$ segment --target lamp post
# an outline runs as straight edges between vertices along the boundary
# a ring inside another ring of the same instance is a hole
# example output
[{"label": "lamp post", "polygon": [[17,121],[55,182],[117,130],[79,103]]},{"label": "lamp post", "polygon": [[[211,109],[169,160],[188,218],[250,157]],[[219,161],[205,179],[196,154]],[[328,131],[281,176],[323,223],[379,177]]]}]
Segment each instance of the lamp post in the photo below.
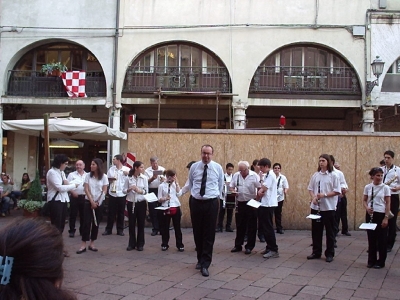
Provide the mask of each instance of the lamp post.
[{"label": "lamp post", "polygon": [[376,76],[376,79],[372,81],[367,81],[366,84],[366,96],[369,97],[372,91],[375,86],[379,86],[379,78],[380,76],[383,72],[383,70],[385,62],[382,61],[379,56],[376,56],[376,58],[371,64],[373,74]]}]

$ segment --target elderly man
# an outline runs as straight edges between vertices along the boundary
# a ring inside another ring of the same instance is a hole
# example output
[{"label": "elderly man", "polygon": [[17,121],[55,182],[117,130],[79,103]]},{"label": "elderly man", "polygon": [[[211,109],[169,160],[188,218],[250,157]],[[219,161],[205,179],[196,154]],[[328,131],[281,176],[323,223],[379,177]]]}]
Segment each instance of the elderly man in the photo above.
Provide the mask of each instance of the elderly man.
[{"label": "elderly man", "polygon": [[8,212],[10,204],[10,195],[12,191],[13,187],[10,183],[8,175],[3,173],[1,176],[0,188],[1,190],[1,205],[2,203],[1,212],[1,217],[5,217],[7,212]]},{"label": "elderly man", "polygon": [[211,145],[203,145],[201,148],[201,160],[192,165],[189,172],[189,186],[191,193],[189,200],[193,231],[197,254],[197,260],[196,269],[200,269],[203,276],[209,276],[208,269],[212,260],[212,255],[215,236],[216,221],[218,212],[218,206],[219,196],[222,191],[224,183],[224,174],[221,165],[213,161],[212,162],[213,148]]},{"label": "elderly man", "polygon": [[238,164],[238,171],[233,176],[229,186],[231,192],[236,192],[236,211],[235,216],[237,232],[236,234],[235,245],[231,252],[238,252],[242,251],[242,247],[247,228],[248,239],[245,248],[245,254],[250,254],[252,250],[255,246],[257,229],[257,210],[252,207],[247,205],[248,201],[256,198],[257,192],[257,188],[261,188],[260,177],[253,171],[249,170],[250,164],[246,161],[240,161]]},{"label": "elderly man", "polygon": [[79,232],[82,236],[83,222],[83,218],[85,198],[85,192],[83,186],[87,173],[84,171],[85,165],[82,160],[78,160],[75,164],[76,171],[70,173],[67,178],[68,182],[73,183],[79,183],[78,187],[70,191],[70,204],[69,227],[69,237],[73,238],[76,232],[75,225],[77,216],[79,211],[79,217],[80,221]]},{"label": "elderly man", "polygon": [[[145,170],[145,175],[147,176],[148,180],[149,193],[153,193],[158,197],[158,187],[162,182],[164,177],[158,173],[162,173],[165,169],[164,167],[158,165],[158,157],[154,156],[150,158],[150,164],[152,165]],[[152,231],[151,235],[154,236],[160,231],[159,226],[157,215],[156,207],[160,205],[157,201],[155,202],[149,202],[148,205],[149,214],[152,225]]]}]

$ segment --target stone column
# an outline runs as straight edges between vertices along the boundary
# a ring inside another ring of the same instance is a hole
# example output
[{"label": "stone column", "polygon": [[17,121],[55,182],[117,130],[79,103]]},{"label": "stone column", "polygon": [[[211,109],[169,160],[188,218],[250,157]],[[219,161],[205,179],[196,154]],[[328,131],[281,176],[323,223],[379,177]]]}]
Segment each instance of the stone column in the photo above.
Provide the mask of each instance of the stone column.
[{"label": "stone column", "polygon": [[242,102],[240,99],[236,102],[232,103],[233,113],[234,117],[233,118],[234,129],[245,129],[246,127],[247,120],[246,119],[246,114],[245,112],[247,108],[248,107],[247,102]]},{"label": "stone column", "polygon": [[[0,156],[1,154],[0,161],[0,171],[2,171],[3,158],[2,160],[2,158],[4,149],[3,148],[3,131],[0,127]],[[0,104],[0,124],[2,124],[3,118],[3,105]]]},{"label": "stone column", "polygon": [[[118,107],[111,107],[110,110],[110,114],[111,118],[110,119],[110,123],[109,127],[120,130],[121,115],[120,117],[121,110],[121,106]],[[113,141],[109,141],[110,145],[109,151],[110,149],[111,153],[109,153],[110,160],[110,164],[111,164],[112,159],[115,155],[120,154],[120,141],[118,140],[111,140]]]},{"label": "stone column", "polygon": [[374,115],[375,107],[371,106],[363,106],[363,112],[362,127],[362,131],[365,132],[370,132],[370,133],[374,132]]}]

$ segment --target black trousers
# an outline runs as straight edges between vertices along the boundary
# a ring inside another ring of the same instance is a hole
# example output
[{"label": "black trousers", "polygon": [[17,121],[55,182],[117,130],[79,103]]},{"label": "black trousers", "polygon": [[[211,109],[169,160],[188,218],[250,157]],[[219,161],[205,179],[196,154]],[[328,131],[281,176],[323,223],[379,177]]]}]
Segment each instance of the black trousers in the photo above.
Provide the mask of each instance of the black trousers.
[{"label": "black trousers", "polygon": [[277,230],[283,230],[282,223],[282,212],[283,204],[284,200],[278,202],[278,206],[276,207],[274,212],[275,218],[275,225]]},{"label": "black trousers", "polygon": [[193,231],[197,254],[197,259],[199,264],[204,268],[208,268],[211,264],[212,258],[213,247],[215,239],[215,230],[218,211],[218,203],[219,199],[217,198],[206,200],[197,200],[191,196],[189,200],[189,205],[191,213]]},{"label": "black trousers", "polygon": [[[137,247],[143,247],[145,243],[144,233],[146,213],[146,201],[136,202],[133,211],[132,210],[133,206],[133,202],[128,201],[127,205],[129,224],[129,238],[128,247],[136,248]],[[136,226],[137,228],[137,235],[136,232]]]},{"label": "black trousers", "polygon": [[399,209],[399,194],[392,194],[391,197],[390,211],[394,214],[394,217],[388,220],[388,231],[387,248],[393,248],[397,234],[396,231],[396,227],[397,217]]},{"label": "black trousers", "polygon": [[180,207],[177,207],[177,212],[173,215],[172,216],[169,214],[165,214],[165,211],[161,210],[157,210],[158,219],[159,223],[160,231],[162,240],[161,247],[166,246],[164,247],[169,247],[170,233],[169,226],[172,218],[172,221],[175,234],[176,243],[176,247],[179,248],[183,248],[184,246],[183,242],[182,242],[181,219],[182,214]]},{"label": "black trousers", "polygon": [[244,249],[248,249],[252,250],[255,246],[257,230],[257,209],[254,208],[247,205],[248,201],[244,202],[239,202],[238,200],[237,205],[237,211],[235,214],[236,225],[236,229],[235,247],[241,248],[244,243],[244,239],[246,234],[246,229],[248,234],[247,242]]},{"label": "black trousers", "polygon": [[[322,247],[323,231],[325,226],[326,234],[326,247],[325,256],[334,257],[335,251],[334,252],[335,234],[334,228],[335,226],[335,213],[334,209],[329,211],[320,211],[321,218],[317,220],[312,220],[312,231],[313,251],[312,253],[318,256],[322,256]],[[317,214],[318,212],[317,210],[311,209],[311,214]]]},{"label": "black trousers", "polygon": [[102,218],[102,216],[103,206],[98,207],[94,210],[96,218],[97,223],[97,227],[94,221],[93,210],[91,207],[90,201],[87,200],[86,199],[84,203],[83,214],[82,238],[82,241],[97,240],[100,222]]},{"label": "black trousers", "polygon": [[[152,231],[160,231],[158,217],[156,207],[160,206],[160,203],[157,201],[153,201],[155,202],[149,202],[148,205],[149,214],[152,225]],[[149,191],[149,193],[153,193],[152,192],[157,196],[158,196],[158,188],[150,188]]]},{"label": "black trousers", "polygon": [[223,223],[225,215],[225,211],[226,211],[227,219],[226,224],[226,228],[230,228],[232,223],[233,213],[233,209],[224,208],[223,205],[223,200],[220,199],[219,202],[219,207],[218,222],[217,227],[222,229],[223,227]]},{"label": "black trousers", "polygon": [[276,243],[276,238],[273,226],[273,215],[276,207],[265,207],[261,206],[258,208],[259,216],[259,226],[261,226],[261,232],[264,236],[266,241],[266,249],[269,250],[274,251],[278,251],[278,247]]},{"label": "black trousers", "polygon": [[335,227],[335,233],[336,235],[339,231],[339,227],[340,223],[341,220],[342,224],[341,233],[344,234],[348,232],[348,228],[347,211],[347,200],[346,196],[340,197],[339,195],[335,217],[336,222]]},{"label": "black trousers", "polygon": [[75,227],[76,219],[79,212],[80,225],[79,229],[79,233],[82,235],[83,222],[84,218],[84,213],[85,195],[78,195],[78,197],[76,197],[70,196],[70,204],[69,225],[69,233],[75,233],[76,231]]},{"label": "black trousers", "polygon": [[[384,268],[387,255],[387,237],[388,227],[384,228],[381,227],[381,224],[385,216],[385,213],[373,212],[373,219],[372,223],[378,224],[375,230],[367,230],[368,242],[368,264],[374,265],[378,265]],[[366,223],[370,222],[370,215],[366,213]],[[379,252],[379,260],[377,257],[377,252]]]},{"label": "black trousers", "polygon": [[51,224],[55,226],[60,232],[62,234],[64,230],[66,217],[67,215],[67,202],[64,202],[53,200],[49,202],[50,216]]},{"label": "black trousers", "polygon": [[116,223],[117,233],[123,232],[124,228],[124,215],[126,200],[126,196],[122,197],[114,197],[110,195],[109,196],[108,211],[107,224],[105,230],[110,233],[112,233],[112,228],[116,217]]}]

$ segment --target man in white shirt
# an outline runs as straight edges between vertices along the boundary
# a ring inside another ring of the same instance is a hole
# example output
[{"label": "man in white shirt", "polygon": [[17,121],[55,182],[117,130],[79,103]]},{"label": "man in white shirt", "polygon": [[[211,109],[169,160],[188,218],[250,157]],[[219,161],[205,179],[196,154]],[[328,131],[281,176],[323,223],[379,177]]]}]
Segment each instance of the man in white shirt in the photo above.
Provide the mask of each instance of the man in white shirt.
[{"label": "man in white shirt", "polygon": [[[158,189],[159,185],[163,182],[164,178],[163,174],[158,174],[159,172],[161,173],[165,171],[164,167],[158,165],[158,157],[154,156],[150,158],[150,164],[152,165],[145,170],[145,175],[147,176],[148,180],[149,193],[153,193],[158,197]],[[152,225],[152,231],[151,235],[154,236],[158,234],[160,230],[159,228],[159,224],[158,220],[156,207],[159,206],[159,202],[155,201],[156,202],[149,202],[148,205],[149,214]]]},{"label": "man in white shirt", "polygon": [[394,165],[394,157],[395,155],[393,151],[387,150],[384,154],[385,165],[386,166],[382,167],[384,174],[383,182],[390,187],[391,193],[390,210],[394,215],[394,217],[388,220],[388,231],[387,252],[391,252],[395,242],[396,236],[396,227],[397,217],[399,209],[399,204],[400,182],[400,167]]},{"label": "man in white shirt", "polygon": [[286,176],[281,173],[281,168],[282,168],[280,163],[274,163],[273,167],[273,171],[276,176],[277,180],[277,195],[278,205],[276,208],[274,212],[275,217],[276,233],[282,234],[284,233],[282,223],[282,212],[283,204],[287,194],[289,187],[289,185]]},{"label": "man in white shirt", "polygon": [[[220,201],[219,209],[218,222],[216,232],[223,232],[223,223],[225,215],[225,209],[226,211],[227,218],[226,225],[226,232],[233,232],[233,229],[231,228],[234,205],[235,205],[234,197],[229,197],[227,192],[229,183],[230,183],[233,175],[234,166],[231,162],[226,165],[226,172],[224,175],[225,186],[220,196]],[[233,206],[231,205],[233,201]]]},{"label": "man in white shirt", "polygon": [[115,219],[116,221],[117,235],[124,236],[124,214],[125,210],[126,194],[123,193],[125,183],[128,173],[123,167],[124,160],[122,155],[119,154],[114,156],[113,161],[113,166],[108,170],[107,175],[110,184],[109,195],[107,225],[103,234],[101,235],[111,235]]},{"label": "man in white shirt", "polygon": [[75,225],[77,216],[79,212],[80,223],[79,230],[80,235],[82,235],[83,223],[84,208],[85,198],[85,193],[83,185],[87,174],[84,169],[85,165],[82,160],[78,160],[75,164],[76,171],[70,173],[67,178],[68,182],[73,183],[79,183],[78,187],[70,191],[70,203],[69,226],[69,237],[73,238],[76,232]]},{"label": "man in white shirt", "polygon": [[279,257],[278,249],[278,245],[276,243],[276,238],[273,226],[273,216],[275,209],[278,205],[277,196],[277,182],[276,177],[274,173],[271,169],[271,161],[267,158],[263,158],[257,163],[260,168],[261,172],[265,174],[262,184],[261,188],[258,192],[258,196],[262,196],[261,201],[261,206],[258,208],[259,212],[259,220],[261,229],[266,241],[266,248],[263,252],[263,257],[268,259],[271,258],[275,258]]}]

